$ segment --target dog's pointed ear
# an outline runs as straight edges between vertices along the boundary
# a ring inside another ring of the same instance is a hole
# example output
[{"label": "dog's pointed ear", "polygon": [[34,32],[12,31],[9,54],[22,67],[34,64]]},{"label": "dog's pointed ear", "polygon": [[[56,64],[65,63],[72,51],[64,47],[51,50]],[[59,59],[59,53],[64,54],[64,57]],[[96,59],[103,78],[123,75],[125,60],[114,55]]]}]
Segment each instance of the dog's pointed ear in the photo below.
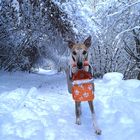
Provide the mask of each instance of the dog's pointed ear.
[{"label": "dog's pointed ear", "polygon": [[72,49],[75,43],[72,41],[68,41],[68,46],[71,50]]},{"label": "dog's pointed ear", "polygon": [[91,45],[91,35],[84,41],[84,44],[88,49]]}]

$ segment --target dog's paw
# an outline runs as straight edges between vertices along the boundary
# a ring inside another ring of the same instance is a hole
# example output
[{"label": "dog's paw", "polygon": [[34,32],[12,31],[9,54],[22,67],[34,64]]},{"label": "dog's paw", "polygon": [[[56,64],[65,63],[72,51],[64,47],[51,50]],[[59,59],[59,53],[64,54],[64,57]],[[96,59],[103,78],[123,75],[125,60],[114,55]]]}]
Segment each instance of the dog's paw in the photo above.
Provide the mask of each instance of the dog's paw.
[{"label": "dog's paw", "polygon": [[100,129],[96,129],[95,133],[98,135],[101,135],[102,131]]},{"label": "dog's paw", "polygon": [[80,119],[76,119],[76,123],[77,125],[81,125],[81,123]]}]

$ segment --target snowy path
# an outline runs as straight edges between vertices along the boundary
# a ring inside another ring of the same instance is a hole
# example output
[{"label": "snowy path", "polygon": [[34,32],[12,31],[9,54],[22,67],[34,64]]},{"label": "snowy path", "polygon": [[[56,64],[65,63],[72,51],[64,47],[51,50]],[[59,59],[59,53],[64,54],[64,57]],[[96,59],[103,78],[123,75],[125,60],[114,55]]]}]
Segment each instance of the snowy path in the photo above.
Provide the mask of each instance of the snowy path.
[{"label": "snowy path", "polygon": [[108,74],[101,80],[95,80],[95,84],[96,92],[95,91],[96,98],[94,102],[98,121],[103,132],[101,136],[95,136],[94,131],[92,124],[91,115],[87,103],[82,103],[82,125],[78,127],[75,123],[74,104],[72,100],[71,96],[67,91],[65,75],[61,73],[59,74],[47,75],[41,74],[15,73],[11,74],[3,72],[0,72],[0,140],[113,140],[139,140],[140,136],[140,81],[136,80],[129,80],[125,81],[121,80],[122,76],[121,74],[115,73]]}]

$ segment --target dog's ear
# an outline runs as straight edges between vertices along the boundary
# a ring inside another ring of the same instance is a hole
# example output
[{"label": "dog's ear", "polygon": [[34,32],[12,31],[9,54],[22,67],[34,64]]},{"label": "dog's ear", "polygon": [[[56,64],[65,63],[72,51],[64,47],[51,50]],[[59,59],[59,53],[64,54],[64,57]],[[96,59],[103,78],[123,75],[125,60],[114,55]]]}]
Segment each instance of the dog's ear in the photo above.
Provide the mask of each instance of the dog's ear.
[{"label": "dog's ear", "polygon": [[91,45],[91,36],[90,36],[84,41],[84,44],[88,49]]},{"label": "dog's ear", "polygon": [[75,43],[72,41],[68,41],[68,46],[71,50],[72,49]]}]

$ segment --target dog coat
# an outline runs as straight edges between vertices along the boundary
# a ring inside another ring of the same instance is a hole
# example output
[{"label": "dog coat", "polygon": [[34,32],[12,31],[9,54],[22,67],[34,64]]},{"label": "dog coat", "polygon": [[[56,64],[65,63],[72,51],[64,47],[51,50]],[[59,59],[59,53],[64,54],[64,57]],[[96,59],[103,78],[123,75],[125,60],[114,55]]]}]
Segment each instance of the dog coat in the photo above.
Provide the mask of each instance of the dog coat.
[{"label": "dog coat", "polygon": [[[93,85],[95,84],[89,82],[85,82],[84,81],[92,79],[92,74],[83,70],[78,70],[76,73],[72,74],[72,82],[75,84],[72,84],[72,96],[75,101],[92,101],[94,98],[93,87],[94,89]],[[81,82],[82,80],[83,82]]]}]

